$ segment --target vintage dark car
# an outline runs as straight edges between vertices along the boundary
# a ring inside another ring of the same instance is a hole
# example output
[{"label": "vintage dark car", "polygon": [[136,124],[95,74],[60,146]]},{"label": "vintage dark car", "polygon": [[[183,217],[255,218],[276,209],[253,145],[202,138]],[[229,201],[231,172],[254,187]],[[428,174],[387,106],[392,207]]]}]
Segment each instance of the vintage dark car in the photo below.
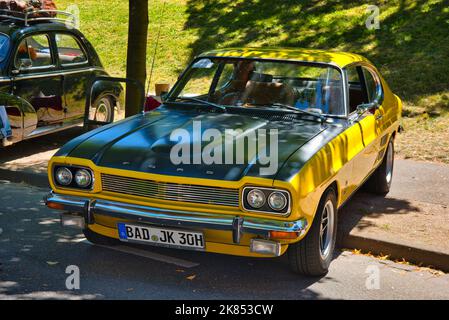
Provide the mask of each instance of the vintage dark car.
[{"label": "vintage dark car", "polygon": [[48,172],[52,190],[45,200],[48,207],[62,211],[62,225],[81,228],[88,240],[94,243],[114,245],[122,241],[252,257],[276,257],[288,253],[292,270],[309,275],[322,275],[326,273],[332,260],[336,241],[338,210],[363,184],[374,193],[387,194],[393,178],[394,142],[400,127],[402,102],[390,89],[376,68],[366,59],[356,54],[300,49],[232,49],[208,52],[195,59],[164,99],[163,105],[154,111],[143,113],[87,133],[66,144],[50,161]]},{"label": "vintage dark car", "polygon": [[105,121],[112,121],[115,115],[121,114],[121,86],[116,83],[98,81],[93,89],[90,108],[86,111],[86,95],[93,78],[107,75],[94,48],[80,31],[74,29],[71,18],[63,19],[60,15],[70,17],[70,14],[58,11],[58,15],[51,14],[47,17],[35,17],[31,14],[12,12],[8,10],[0,10],[0,147],[10,145],[17,142],[79,125],[88,115],[92,120]]}]

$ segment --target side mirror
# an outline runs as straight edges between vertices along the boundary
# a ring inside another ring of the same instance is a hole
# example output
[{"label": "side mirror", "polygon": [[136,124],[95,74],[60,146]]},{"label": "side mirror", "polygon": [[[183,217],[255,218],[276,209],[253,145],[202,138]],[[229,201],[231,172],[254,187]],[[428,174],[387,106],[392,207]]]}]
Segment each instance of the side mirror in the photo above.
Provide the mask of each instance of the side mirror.
[{"label": "side mirror", "polygon": [[357,106],[357,113],[358,115],[362,115],[366,113],[366,112],[370,112],[374,113],[375,111],[379,106],[380,105],[376,102],[372,102],[370,103],[362,104]]}]

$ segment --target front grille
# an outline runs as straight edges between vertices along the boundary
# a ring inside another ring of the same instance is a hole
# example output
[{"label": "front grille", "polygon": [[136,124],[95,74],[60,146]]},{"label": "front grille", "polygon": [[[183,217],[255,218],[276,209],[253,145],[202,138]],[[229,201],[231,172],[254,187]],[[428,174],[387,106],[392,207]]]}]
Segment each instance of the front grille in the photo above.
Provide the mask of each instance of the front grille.
[{"label": "front grille", "polygon": [[101,177],[103,191],[149,198],[173,201],[177,201],[204,204],[239,207],[239,189],[233,189],[214,187],[169,183],[118,176],[106,174],[102,174]]}]

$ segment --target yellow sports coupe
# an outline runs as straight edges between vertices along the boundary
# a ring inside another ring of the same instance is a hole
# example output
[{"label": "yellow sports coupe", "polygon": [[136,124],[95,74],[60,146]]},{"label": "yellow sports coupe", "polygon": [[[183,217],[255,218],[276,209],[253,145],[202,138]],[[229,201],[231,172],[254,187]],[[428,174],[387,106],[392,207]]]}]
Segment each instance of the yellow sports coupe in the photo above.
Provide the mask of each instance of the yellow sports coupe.
[{"label": "yellow sports coupe", "polygon": [[80,228],[91,243],[111,245],[127,242],[252,257],[277,257],[287,253],[292,269],[296,272],[313,276],[325,275],[333,258],[336,240],[338,209],[364,184],[372,193],[385,194],[389,192],[393,174],[395,138],[400,129],[402,102],[390,89],[376,68],[366,59],[356,54],[304,49],[271,49],[247,48],[210,51],[195,58],[168,93],[164,93],[162,105],[158,108],[88,132],[67,143],[50,161],[48,172],[52,191],[44,198],[48,207],[61,211],[62,225]]}]

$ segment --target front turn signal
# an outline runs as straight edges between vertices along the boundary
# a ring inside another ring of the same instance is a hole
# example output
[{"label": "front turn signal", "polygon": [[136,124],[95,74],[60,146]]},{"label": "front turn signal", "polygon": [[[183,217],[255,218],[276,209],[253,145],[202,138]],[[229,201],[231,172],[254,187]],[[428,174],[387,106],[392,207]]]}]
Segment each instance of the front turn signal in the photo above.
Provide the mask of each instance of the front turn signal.
[{"label": "front turn signal", "polygon": [[63,204],[56,203],[50,202],[48,202],[47,205],[48,208],[53,209],[59,210],[63,210],[65,209]]},{"label": "front turn signal", "polygon": [[285,240],[297,239],[300,235],[300,233],[298,232],[288,232],[274,231],[270,231],[269,235],[270,239]]}]

